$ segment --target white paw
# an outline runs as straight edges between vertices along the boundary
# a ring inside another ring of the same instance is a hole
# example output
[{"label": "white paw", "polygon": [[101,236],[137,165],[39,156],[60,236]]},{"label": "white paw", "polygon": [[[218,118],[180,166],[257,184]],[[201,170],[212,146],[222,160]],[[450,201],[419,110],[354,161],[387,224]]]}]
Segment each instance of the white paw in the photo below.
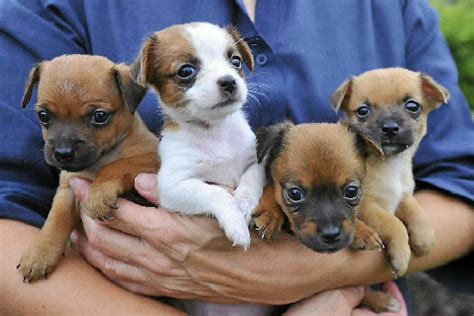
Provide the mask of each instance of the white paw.
[{"label": "white paw", "polygon": [[249,225],[252,219],[252,215],[254,210],[256,207],[258,202],[254,201],[254,199],[241,196],[243,197],[236,197],[236,201],[237,205],[238,206],[241,213],[244,217],[247,225]]},{"label": "white paw", "polygon": [[243,217],[238,216],[241,218],[236,218],[232,219],[228,218],[224,221],[219,221],[222,228],[226,236],[233,244],[233,246],[239,246],[247,250],[250,246],[251,241],[250,234],[247,224]]}]

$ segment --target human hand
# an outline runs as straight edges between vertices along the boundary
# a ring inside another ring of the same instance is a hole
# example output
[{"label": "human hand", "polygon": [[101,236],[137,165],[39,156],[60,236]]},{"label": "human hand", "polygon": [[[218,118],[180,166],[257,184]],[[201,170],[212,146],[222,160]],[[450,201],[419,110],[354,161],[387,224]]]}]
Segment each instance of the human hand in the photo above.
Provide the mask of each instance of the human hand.
[{"label": "human hand", "polygon": [[[83,224],[83,230],[76,230],[72,236],[73,242],[80,250],[87,261],[105,274],[109,279],[129,290],[141,294],[157,296],[161,295],[182,298],[210,297],[217,295],[208,285],[194,281],[186,267],[186,258],[189,253],[204,247],[213,240],[224,244],[225,239],[215,220],[203,217],[196,217],[192,219],[167,212],[165,209],[140,206],[120,198],[117,203],[118,209],[113,212],[114,219],[105,223],[100,223],[89,216],[87,212],[81,210],[81,216]],[[143,186],[136,185],[137,192],[151,202],[157,204],[156,176],[152,175],[140,175],[137,182]],[[70,183],[77,197],[80,202],[86,201],[90,184],[84,180],[75,177]]]},{"label": "human hand", "polygon": [[407,316],[407,311],[406,306],[403,298],[397,286],[392,280],[384,284],[384,289],[398,299],[400,303],[400,311],[396,313],[383,313],[377,314],[366,308],[356,308],[361,302],[364,295],[364,287],[348,287],[332,290],[322,292],[301,301],[291,306],[284,315],[288,316],[311,315],[333,315],[342,316],[346,315],[359,316],[381,315],[386,316]]}]

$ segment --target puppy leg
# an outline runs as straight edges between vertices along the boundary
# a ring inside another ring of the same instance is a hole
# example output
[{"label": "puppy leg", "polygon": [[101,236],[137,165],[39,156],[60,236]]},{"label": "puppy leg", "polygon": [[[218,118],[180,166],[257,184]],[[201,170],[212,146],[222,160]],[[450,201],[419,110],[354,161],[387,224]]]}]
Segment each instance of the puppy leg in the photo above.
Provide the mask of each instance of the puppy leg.
[{"label": "puppy leg", "polygon": [[281,208],[275,200],[274,187],[272,184],[267,184],[264,189],[262,197],[259,204],[255,210],[253,215],[255,225],[259,234],[263,238],[270,239],[277,236],[281,229],[285,219],[285,215]]},{"label": "puppy leg", "polygon": [[427,219],[423,209],[412,195],[407,195],[401,202],[395,213],[398,218],[406,225],[409,236],[409,243],[414,255],[421,256],[428,254],[434,244],[435,240],[434,230]]},{"label": "puppy leg", "polygon": [[379,234],[387,249],[387,253],[389,257],[393,273],[398,277],[404,274],[407,270],[411,254],[410,248],[408,242],[408,234],[404,225],[399,219],[386,211],[369,198],[363,197],[359,209],[358,219],[360,219],[372,227]]},{"label": "puppy leg", "polygon": [[368,226],[363,222],[356,218],[355,223],[355,230],[354,239],[350,246],[351,249],[360,250],[377,250],[381,251],[384,247],[384,245],[378,234],[375,231],[375,230]]},{"label": "puppy leg", "polygon": [[370,287],[366,287],[364,296],[361,305],[369,308],[373,311],[377,313],[388,312],[398,312],[400,309],[400,304],[398,300],[390,294],[385,292],[377,291],[372,290]]},{"label": "puppy leg", "polygon": [[79,222],[79,216],[75,209],[75,197],[73,192],[67,183],[67,179],[63,179],[63,184],[59,186],[53,201],[52,208],[38,238],[23,254],[17,267],[18,270],[22,273],[24,282],[30,282],[46,277],[51,274],[60,260],[64,255],[66,243],[74,227]]},{"label": "puppy leg", "polygon": [[162,206],[175,211],[188,215],[195,215],[200,214],[213,215],[217,219],[227,238],[233,242],[233,245],[241,246],[246,250],[250,245],[250,234],[247,223],[233,196],[224,189],[214,185],[210,185],[203,181],[196,179],[178,179],[174,171],[166,174],[161,171],[158,175],[159,198]]},{"label": "puppy leg", "polygon": [[109,220],[113,218],[113,210],[117,208],[116,203],[118,197],[124,193],[130,191],[134,186],[135,177],[140,173],[155,173],[158,169],[158,162],[155,154],[150,154],[137,157],[128,158],[115,161],[101,169],[97,177],[90,187],[89,194],[86,204],[86,208],[92,217],[96,218],[101,221],[105,220]]},{"label": "puppy leg", "polygon": [[239,184],[234,193],[234,197],[239,207],[247,222],[249,224],[252,218],[252,213],[257,206],[262,195],[263,189],[265,182],[265,172],[263,166],[255,163],[250,166],[242,176],[239,182]]}]

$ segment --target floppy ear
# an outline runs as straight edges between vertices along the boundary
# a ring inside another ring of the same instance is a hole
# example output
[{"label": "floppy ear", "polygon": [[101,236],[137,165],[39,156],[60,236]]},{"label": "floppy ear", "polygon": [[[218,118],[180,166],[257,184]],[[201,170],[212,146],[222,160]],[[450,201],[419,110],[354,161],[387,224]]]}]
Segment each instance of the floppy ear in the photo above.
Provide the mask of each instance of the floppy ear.
[{"label": "floppy ear", "polygon": [[265,168],[267,176],[270,177],[270,168],[273,162],[277,157],[280,152],[281,148],[283,144],[283,139],[285,134],[293,125],[291,122],[288,121],[281,123],[269,126],[270,127],[261,128],[256,131],[257,145],[257,155],[258,163],[262,163],[263,160],[267,157]]},{"label": "floppy ear", "polygon": [[248,45],[245,41],[244,39],[238,31],[236,27],[232,26],[227,26],[226,28],[227,32],[231,35],[236,45],[239,52],[242,56],[244,62],[252,73],[253,73],[254,69],[254,61],[252,53]]},{"label": "floppy ear", "polygon": [[130,69],[127,65],[122,64],[118,64],[113,68],[113,72],[114,78],[117,84],[118,89],[123,100],[125,104],[129,109],[132,114],[133,114],[143,98],[147,91],[146,87],[140,85],[133,80]]},{"label": "floppy ear", "polygon": [[346,110],[345,109],[345,108],[349,102],[352,90],[352,86],[354,77],[345,81],[339,86],[330,98],[330,103],[331,101],[332,106],[336,112],[340,109]]},{"label": "floppy ear", "polygon": [[343,123],[347,125],[349,131],[356,136],[356,144],[357,149],[365,159],[367,159],[371,151],[375,152],[380,158],[384,159],[385,157],[384,153],[380,145],[373,139],[367,133],[356,126],[352,124],[348,123]]},{"label": "floppy ear", "polygon": [[39,81],[40,77],[41,67],[42,63],[39,63],[30,71],[28,79],[25,86],[24,94],[22,100],[22,107],[25,108],[31,99],[33,90],[35,85]]},{"label": "floppy ear", "polygon": [[142,48],[138,57],[131,67],[131,72],[134,80],[141,86],[145,87],[152,81],[153,77],[153,67],[155,63],[156,59],[155,52],[158,39],[157,32],[151,35],[146,41]]},{"label": "floppy ear", "polygon": [[450,95],[449,91],[444,87],[436,82],[436,81],[426,74],[420,73],[421,85],[424,94],[428,99],[432,100],[432,105],[431,109],[436,109],[442,104],[448,102]]}]

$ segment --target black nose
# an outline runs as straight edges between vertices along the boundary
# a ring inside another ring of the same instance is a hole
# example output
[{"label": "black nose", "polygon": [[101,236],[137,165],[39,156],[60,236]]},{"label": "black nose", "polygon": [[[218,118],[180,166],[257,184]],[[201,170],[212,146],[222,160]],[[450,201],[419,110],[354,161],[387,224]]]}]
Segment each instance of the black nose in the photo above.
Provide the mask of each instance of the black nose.
[{"label": "black nose", "polygon": [[331,244],[335,243],[339,241],[341,236],[341,232],[340,228],[332,225],[328,226],[326,226],[320,230],[320,235],[324,242],[328,243],[326,244]]},{"label": "black nose", "polygon": [[236,80],[231,75],[227,75],[218,79],[217,83],[221,89],[230,94],[231,94],[235,91],[236,87]]},{"label": "black nose", "polygon": [[73,159],[74,161],[74,156],[75,152],[73,148],[69,147],[57,147],[59,148],[55,148],[54,154],[54,158],[59,162],[71,162]]},{"label": "black nose", "polygon": [[391,121],[384,123],[382,127],[382,131],[385,135],[390,136],[392,136],[398,133],[399,131],[399,126],[396,122],[392,121]]}]

